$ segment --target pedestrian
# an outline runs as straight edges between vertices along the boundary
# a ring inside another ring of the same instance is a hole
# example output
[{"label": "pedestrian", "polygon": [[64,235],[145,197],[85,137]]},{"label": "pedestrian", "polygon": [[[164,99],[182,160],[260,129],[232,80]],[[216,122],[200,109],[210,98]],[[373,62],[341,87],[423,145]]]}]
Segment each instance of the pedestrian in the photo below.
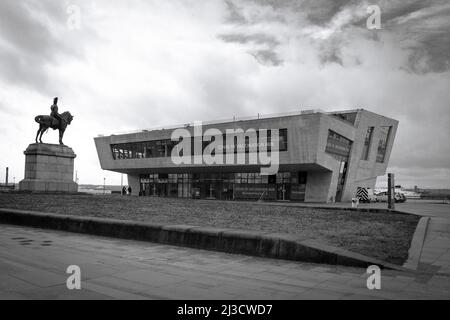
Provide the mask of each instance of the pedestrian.
[{"label": "pedestrian", "polygon": [[132,191],[132,189],[130,185],[128,188],[128,194],[131,195]]},{"label": "pedestrian", "polygon": [[123,186],[122,191],[122,195],[126,195],[127,193],[126,188],[127,187]]}]

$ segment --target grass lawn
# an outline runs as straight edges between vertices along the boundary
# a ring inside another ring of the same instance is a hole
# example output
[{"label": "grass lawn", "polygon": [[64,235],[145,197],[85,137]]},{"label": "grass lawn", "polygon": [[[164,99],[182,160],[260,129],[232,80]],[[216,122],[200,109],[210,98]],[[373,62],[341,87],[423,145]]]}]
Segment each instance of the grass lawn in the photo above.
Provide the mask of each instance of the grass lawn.
[{"label": "grass lawn", "polygon": [[408,251],[419,217],[412,215],[358,212],[275,206],[269,206],[253,202],[230,202],[169,198],[133,197],[116,195],[108,196],[80,195],[50,195],[10,194],[0,193],[0,208],[9,208],[65,214],[121,219],[170,224],[186,224],[198,226],[210,226],[294,234],[302,239],[311,239],[400,265],[407,259]]}]

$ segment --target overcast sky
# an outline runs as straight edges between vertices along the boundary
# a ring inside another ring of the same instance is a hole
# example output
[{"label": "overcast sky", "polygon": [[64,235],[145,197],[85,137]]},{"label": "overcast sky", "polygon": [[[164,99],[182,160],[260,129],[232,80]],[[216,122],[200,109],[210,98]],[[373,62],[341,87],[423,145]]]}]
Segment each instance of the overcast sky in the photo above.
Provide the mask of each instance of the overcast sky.
[{"label": "overcast sky", "polygon": [[[17,182],[23,178],[25,148],[33,141],[37,127],[33,117],[39,114],[49,114],[53,96],[59,96],[60,112],[69,110],[76,116],[63,141],[77,153],[75,164],[81,183],[102,183],[105,176],[108,184],[120,184],[120,174],[101,171],[93,139],[97,135],[190,122],[196,120],[207,120],[318,108],[327,111],[363,108],[399,120],[400,123],[388,171],[396,173],[397,182],[405,186],[450,187],[450,105],[450,1],[364,1],[284,0],[238,1],[231,0],[153,1],[32,1],[0,0],[0,180],[4,181],[6,165],[10,167],[10,178],[15,177]],[[367,6],[375,3],[381,8],[381,30],[370,30],[366,28]],[[44,142],[57,143],[57,132],[52,130],[44,136]],[[80,9],[80,28],[76,28],[76,11]]]}]

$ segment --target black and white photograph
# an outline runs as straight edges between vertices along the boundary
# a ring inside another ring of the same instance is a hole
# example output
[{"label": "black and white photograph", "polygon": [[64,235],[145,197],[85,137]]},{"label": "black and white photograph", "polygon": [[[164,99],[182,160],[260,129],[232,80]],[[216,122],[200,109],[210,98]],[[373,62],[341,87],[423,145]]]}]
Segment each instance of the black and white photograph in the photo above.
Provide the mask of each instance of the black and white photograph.
[{"label": "black and white photograph", "polygon": [[279,318],[283,301],[297,307],[305,300],[450,300],[450,4],[449,0],[120,0],[0,0],[0,233],[0,300],[147,300],[153,306],[164,306],[165,318],[188,319]]}]

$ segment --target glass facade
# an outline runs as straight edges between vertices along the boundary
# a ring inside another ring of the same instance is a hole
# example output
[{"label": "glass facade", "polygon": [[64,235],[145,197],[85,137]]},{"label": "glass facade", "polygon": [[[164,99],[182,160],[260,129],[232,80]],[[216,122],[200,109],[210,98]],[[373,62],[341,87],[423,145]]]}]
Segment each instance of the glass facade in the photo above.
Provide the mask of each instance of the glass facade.
[{"label": "glass facade", "polygon": [[325,152],[330,154],[335,158],[341,161],[348,161],[352,144],[352,141],[337,133],[329,129]]},{"label": "glass facade", "polygon": [[368,127],[365,138],[364,143],[361,160],[369,160],[369,156],[372,138],[374,127]]},{"label": "glass facade", "polygon": [[378,145],[377,153],[376,162],[381,163],[383,163],[385,159],[387,144],[388,143],[391,130],[392,126],[384,126],[382,127],[381,127],[379,144]]},{"label": "glass facade", "polygon": [[[163,157],[170,157],[172,150],[178,143],[177,141],[172,141],[169,139],[165,139],[161,140],[155,140],[127,143],[115,144],[111,144],[111,149],[114,160],[125,159],[156,158]],[[288,138],[287,137],[287,129],[279,129],[279,151],[287,151]],[[238,146],[236,137],[233,142],[233,146],[229,147],[234,150],[234,153],[243,152],[248,153],[250,148],[249,138],[245,136],[245,146],[241,147]],[[270,130],[268,130],[267,135],[269,145],[267,151],[271,151],[270,144]],[[194,156],[194,138],[191,138],[191,152]],[[202,152],[210,142],[208,141],[202,141]],[[256,132],[258,143],[257,150],[259,150],[259,131]],[[226,145],[226,136],[224,133],[223,138],[223,144]],[[224,149],[223,153],[227,152]]]},{"label": "glass facade", "polygon": [[123,159],[129,159],[152,158],[165,157],[170,156],[171,152],[173,148],[177,143],[176,141],[171,141],[169,138],[164,140],[158,140],[138,142],[117,144],[112,144],[111,148],[114,160]]},{"label": "glass facade", "polygon": [[347,171],[348,169],[348,164],[352,145],[352,141],[337,133],[329,129],[327,143],[326,147],[325,152],[329,154],[335,158],[340,161],[340,167],[339,172],[338,183],[335,197],[335,201],[339,202],[341,199],[345,184]]},{"label": "glass facade", "polygon": [[307,172],[281,172],[271,176],[262,175],[258,172],[240,172],[238,173],[194,173],[170,174],[158,173],[140,175],[140,196],[147,196],[174,197],[182,197],[186,198],[191,197],[206,198],[228,200],[256,200],[260,199],[267,200],[287,200],[304,201],[307,179]]}]

